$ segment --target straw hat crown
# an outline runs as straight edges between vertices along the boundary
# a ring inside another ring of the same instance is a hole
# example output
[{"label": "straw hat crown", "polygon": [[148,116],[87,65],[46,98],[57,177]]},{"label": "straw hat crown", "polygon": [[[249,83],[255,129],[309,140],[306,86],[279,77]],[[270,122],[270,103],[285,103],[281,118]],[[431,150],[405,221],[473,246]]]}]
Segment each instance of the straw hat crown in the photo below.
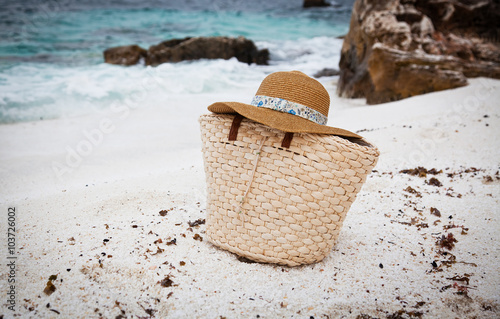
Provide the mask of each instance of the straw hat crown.
[{"label": "straw hat crown", "polygon": [[326,125],[329,112],[330,98],[327,91],[320,82],[299,71],[291,71],[287,72],[276,72],[269,75],[262,82],[251,104],[236,102],[216,102],[209,106],[208,110],[215,113],[237,113],[247,118],[285,132],[298,133],[311,133],[336,135],[346,137],[361,138],[361,136],[349,131],[340,128],[332,127]]},{"label": "straw hat crown", "polygon": [[289,72],[278,72],[271,74],[264,79],[255,95],[261,95],[279,98],[304,105],[318,111],[327,117],[329,112],[330,99],[329,95],[325,88],[319,82],[299,71],[293,71]]}]

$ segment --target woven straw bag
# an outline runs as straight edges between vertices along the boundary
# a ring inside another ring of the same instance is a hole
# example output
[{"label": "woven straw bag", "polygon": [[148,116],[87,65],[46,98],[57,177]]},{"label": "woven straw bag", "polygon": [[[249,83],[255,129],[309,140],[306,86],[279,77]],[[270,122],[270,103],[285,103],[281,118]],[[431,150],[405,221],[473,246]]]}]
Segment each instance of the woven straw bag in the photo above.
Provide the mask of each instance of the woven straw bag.
[{"label": "woven straw bag", "polygon": [[376,163],[379,153],[377,148],[361,139],[356,143],[337,136],[302,133],[296,133],[288,148],[281,146],[286,133],[245,118],[240,124],[236,140],[230,142],[228,138],[235,115],[212,114],[200,116],[201,134],[208,193],[207,206],[206,233],[209,241],[226,250],[255,261],[294,266],[318,262],[328,255],[338,236],[345,216],[366,178]]}]

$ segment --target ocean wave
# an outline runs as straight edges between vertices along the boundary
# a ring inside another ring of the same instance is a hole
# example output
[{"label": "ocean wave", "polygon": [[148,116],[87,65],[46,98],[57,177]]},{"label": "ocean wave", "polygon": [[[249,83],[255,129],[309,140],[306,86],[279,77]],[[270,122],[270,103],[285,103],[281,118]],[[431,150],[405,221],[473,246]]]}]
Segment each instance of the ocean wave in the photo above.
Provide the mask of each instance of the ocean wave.
[{"label": "ocean wave", "polygon": [[338,64],[339,56],[342,40],[328,37],[319,37],[310,39],[275,41],[261,41],[256,43],[259,48],[270,48],[271,60],[268,66],[249,65],[238,62],[235,58],[228,60],[201,60],[162,64],[156,67],[138,65],[127,67],[105,64],[73,66],[55,64],[26,62],[18,63],[0,72],[0,123],[6,123],[44,119],[68,116],[77,116],[98,110],[107,110],[112,103],[129,101],[133,96],[140,96],[143,104],[160,103],[178,95],[207,94],[220,94],[222,100],[226,93],[251,88],[257,89],[263,78],[270,73],[282,70],[299,70],[311,75],[326,67],[335,68]]}]

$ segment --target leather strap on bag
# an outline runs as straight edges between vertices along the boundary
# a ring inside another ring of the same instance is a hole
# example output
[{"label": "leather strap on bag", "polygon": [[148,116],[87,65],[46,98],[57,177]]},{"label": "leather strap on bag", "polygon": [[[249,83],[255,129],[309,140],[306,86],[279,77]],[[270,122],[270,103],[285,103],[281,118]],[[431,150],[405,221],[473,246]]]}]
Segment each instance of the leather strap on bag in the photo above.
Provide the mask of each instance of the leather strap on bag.
[{"label": "leather strap on bag", "polygon": [[231,126],[228,138],[229,141],[235,141],[237,137],[239,127],[240,127],[241,122],[244,117],[242,115],[238,114],[234,117],[234,118]]},{"label": "leather strap on bag", "polygon": [[[233,119],[228,138],[229,141],[235,141],[237,138],[239,128],[244,117],[242,115],[238,114]],[[293,138],[293,134],[295,133],[290,132],[286,132],[282,141],[281,146],[285,148],[289,148],[292,140]]]},{"label": "leather strap on bag", "polygon": [[295,133],[290,132],[286,132],[284,138],[283,138],[281,146],[285,148],[289,148],[292,140],[293,138],[293,134]]}]

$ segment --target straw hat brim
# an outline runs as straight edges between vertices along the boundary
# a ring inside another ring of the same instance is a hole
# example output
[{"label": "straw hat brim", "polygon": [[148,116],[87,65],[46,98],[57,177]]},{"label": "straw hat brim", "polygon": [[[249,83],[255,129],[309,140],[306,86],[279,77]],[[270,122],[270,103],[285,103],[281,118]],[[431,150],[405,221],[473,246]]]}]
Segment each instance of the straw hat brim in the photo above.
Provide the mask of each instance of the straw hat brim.
[{"label": "straw hat brim", "polygon": [[344,129],[318,124],[304,118],[295,115],[255,106],[238,102],[217,102],[212,104],[208,108],[208,110],[214,113],[237,113],[245,117],[260,123],[285,132],[300,133],[306,133],[325,134],[356,138],[363,138],[359,135]]}]

